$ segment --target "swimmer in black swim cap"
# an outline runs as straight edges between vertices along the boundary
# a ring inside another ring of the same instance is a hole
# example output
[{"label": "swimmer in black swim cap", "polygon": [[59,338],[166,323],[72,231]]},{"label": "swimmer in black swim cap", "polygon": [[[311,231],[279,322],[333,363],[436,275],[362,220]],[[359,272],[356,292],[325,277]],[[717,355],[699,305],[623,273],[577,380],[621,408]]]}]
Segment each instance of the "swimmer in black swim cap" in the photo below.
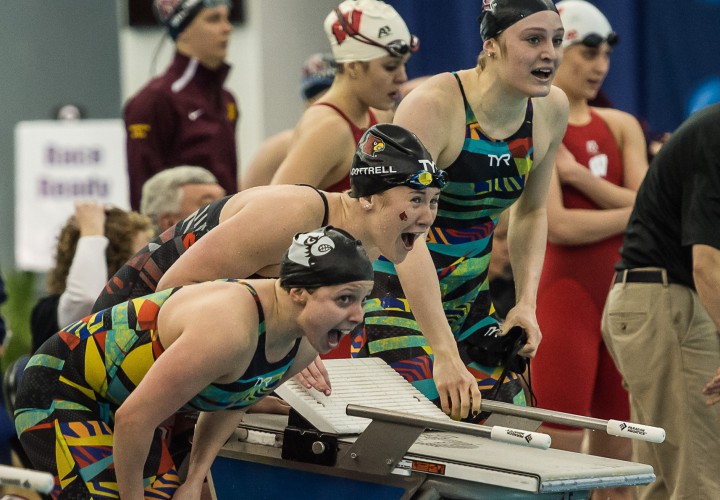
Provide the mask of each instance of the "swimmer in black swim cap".
[{"label": "swimmer in black swim cap", "polygon": [[285,288],[305,288],[310,289],[347,283],[357,281],[373,281],[373,270],[372,265],[361,243],[345,231],[329,226],[305,233],[299,233],[293,238],[293,242],[284,257],[280,267],[280,283]]},{"label": "swimmer in black swim cap", "polygon": [[[556,151],[567,126],[568,104],[565,94],[551,84],[562,57],[563,26],[551,1],[531,0],[484,1],[482,53],[476,67],[435,75],[421,84],[399,103],[392,123],[413,132],[425,146],[437,168],[448,171],[449,181],[440,194],[436,218],[425,239],[420,239],[404,261],[397,265],[375,261],[375,287],[366,305],[366,319],[359,334],[353,336],[353,352],[384,358],[428,397],[456,420],[480,411],[480,391],[515,404],[524,404],[524,391],[518,377],[500,381],[502,372],[468,356],[468,339],[493,331],[504,332],[515,326],[523,327],[529,338],[519,355],[533,357],[542,337],[535,315],[537,290],[547,238],[547,197]],[[508,252],[516,282],[516,305],[508,312],[502,326],[497,322],[488,286],[489,260],[503,257],[500,238],[492,238],[497,223],[504,220],[509,215]]]},{"label": "swimmer in black swim cap", "polygon": [[557,13],[557,10],[552,0],[483,0],[483,11],[480,17],[480,30],[483,41],[495,37],[512,25],[524,18],[536,13],[548,10]]},{"label": "swimmer in black swim cap", "polygon": [[424,146],[414,134],[399,126],[390,124],[379,124],[370,128],[363,134],[355,153],[350,174],[351,191],[350,196],[357,198],[369,196],[402,185],[421,190],[431,186],[442,189],[448,181],[447,172],[436,168],[434,161]]}]

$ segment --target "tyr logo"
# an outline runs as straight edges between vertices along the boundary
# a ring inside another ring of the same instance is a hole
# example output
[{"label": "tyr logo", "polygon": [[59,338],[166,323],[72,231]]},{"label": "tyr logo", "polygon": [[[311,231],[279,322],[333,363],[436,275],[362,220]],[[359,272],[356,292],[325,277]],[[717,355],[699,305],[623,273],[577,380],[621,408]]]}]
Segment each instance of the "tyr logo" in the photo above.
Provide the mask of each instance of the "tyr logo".
[{"label": "tyr logo", "polygon": [[422,165],[423,170],[431,172],[436,172],[436,166],[435,162],[431,160],[421,159],[417,161]]},{"label": "tyr logo", "polygon": [[490,167],[499,167],[501,162],[504,162],[506,166],[510,166],[510,159],[512,158],[511,154],[508,153],[501,155],[488,154],[490,161]]}]

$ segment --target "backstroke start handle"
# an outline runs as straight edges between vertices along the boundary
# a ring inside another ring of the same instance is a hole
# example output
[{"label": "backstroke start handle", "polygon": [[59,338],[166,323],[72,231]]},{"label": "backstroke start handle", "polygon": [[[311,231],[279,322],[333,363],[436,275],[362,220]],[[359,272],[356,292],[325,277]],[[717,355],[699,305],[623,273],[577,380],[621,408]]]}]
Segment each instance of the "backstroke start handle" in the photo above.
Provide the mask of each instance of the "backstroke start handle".
[{"label": "backstroke start handle", "polygon": [[54,486],[54,478],[52,474],[38,471],[0,465],[0,485],[7,486],[12,486],[40,492],[46,494],[50,493]]},{"label": "backstroke start handle", "polygon": [[483,399],[481,405],[482,411],[515,416],[575,427],[604,431],[611,435],[657,443],[662,443],[665,438],[665,430],[661,428],[640,424],[615,420],[604,420],[596,418],[531,407],[527,407]]},{"label": "backstroke start handle", "polygon": [[550,446],[551,438],[546,434],[496,426],[492,427],[474,424],[416,416],[403,413],[350,404],[346,408],[346,415],[360,417],[435,430],[447,431],[479,436],[493,440],[535,448],[546,449]]},{"label": "backstroke start handle", "polygon": [[656,443],[661,443],[665,440],[666,434],[663,428],[615,420],[607,420],[607,433],[614,436],[624,437]]}]

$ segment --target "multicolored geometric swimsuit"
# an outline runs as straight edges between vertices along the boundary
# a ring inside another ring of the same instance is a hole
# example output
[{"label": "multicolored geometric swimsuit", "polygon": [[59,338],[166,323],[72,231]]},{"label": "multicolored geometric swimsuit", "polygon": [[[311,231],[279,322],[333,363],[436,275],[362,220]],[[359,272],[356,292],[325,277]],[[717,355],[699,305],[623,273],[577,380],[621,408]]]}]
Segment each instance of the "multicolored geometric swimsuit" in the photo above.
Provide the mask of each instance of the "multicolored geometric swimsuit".
[{"label": "multicolored geometric swimsuit", "polygon": [[[166,271],[197,241],[220,223],[219,219],[223,208],[232,196],[228,196],[208,204],[156,237],[147,245],[132,257],[111,277],[93,306],[92,312],[98,312],[136,297],[145,296],[156,291],[158,283]],[[317,191],[324,205],[324,217],[318,228],[327,225],[328,215],[328,202],[324,193],[311,186],[306,186]],[[249,279],[266,277],[254,275],[235,277]],[[314,226],[307,229],[314,229]]]},{"label": "multicolored geometric swimsuit", "polygon": [[[157,334],[157,317],[164,303],[182,286],[139,298],[93,314],[65,328],[46,342],[28,362],[16,399],[15,426],[21,442],[35,468],[56,475],[52,498],[119,498],[113,463],[113,432],[115,412],[142,380],[155,361],[164,351]],[[270,363],[265,357],[265,336],[264,314],[256,291],[247,283],[236,280],[225,280],[245,286],[255,299],[259,316],[258,341],[255,354],[245,373],[233,383],[209,385],[183,407],[181,411],[215,411],[243,409],[272,392],[294,360],[300,340],[281,361]],[[177,468],[168,451],[168,442],[161,429],[156,429],[144,470],[145,498],[169,499],[180,484]]]},{"label": "multicolored geometric swimsuit", "polygon": [[148,295],[156,291],[158,282],[173,263],[199,239],[219,224],[219,220],[222,209],[232,196],[228,196],[212,202],[165,231],[140,250],[111,277],[92,308],[94,313],[124,302],[132,298]]},{"label": "multicolored geometric swimsuit", "polygon": [[[466,114],[466,134],[461,154],[447,170],[450,182],[440,194],[438,214],[427,240],[439,280],[444,310],[459,347],[461,357],[478,381],[479,388],[485,397],[494,388],[503,371],[503,367],[487,367],[472,361],[468,353],[468,338],[494,331],[498,326],[490,296],[488,281],[488,267],[491,253],[493,232],[501,212],[514,203],[522,193],[533,162],[532,132],[533,102],[528,101],[524,123],[512,136],[502,141],[493,140],[483,133],[466,98],[462,84],[457,74],[453,73],[460,87]],[[382,257],[374,263],[375,286],[370,299],[366,302],[364,327],[353,336],[353,357],[377,356],[382,358],[430,399],[439,404],[439,397],[432,376],[434,356],[409,308],[393,264]],[[518,375],[508,372],[507,380],[493,398],[520,404],[526,404]]]}]

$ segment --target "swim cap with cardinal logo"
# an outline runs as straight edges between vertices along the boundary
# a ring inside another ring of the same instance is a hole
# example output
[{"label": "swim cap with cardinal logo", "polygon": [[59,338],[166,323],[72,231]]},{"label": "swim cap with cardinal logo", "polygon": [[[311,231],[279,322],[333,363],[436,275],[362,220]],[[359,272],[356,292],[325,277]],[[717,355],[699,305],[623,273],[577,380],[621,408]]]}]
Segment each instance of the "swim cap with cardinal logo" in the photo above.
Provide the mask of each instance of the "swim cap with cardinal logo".
[{"label": "swim cap with cardinal logo", "polygon": [[358,198],[372,195],[399,186],[406,186],[416,189],[424,189],[431,186],[443,188],[447,182],[447,173],[443,170],[437,169],[430,154],[415,134],[397,125],[384,123],[369,128],[361,138],[354,156],[350,173],[351,197]]}]

